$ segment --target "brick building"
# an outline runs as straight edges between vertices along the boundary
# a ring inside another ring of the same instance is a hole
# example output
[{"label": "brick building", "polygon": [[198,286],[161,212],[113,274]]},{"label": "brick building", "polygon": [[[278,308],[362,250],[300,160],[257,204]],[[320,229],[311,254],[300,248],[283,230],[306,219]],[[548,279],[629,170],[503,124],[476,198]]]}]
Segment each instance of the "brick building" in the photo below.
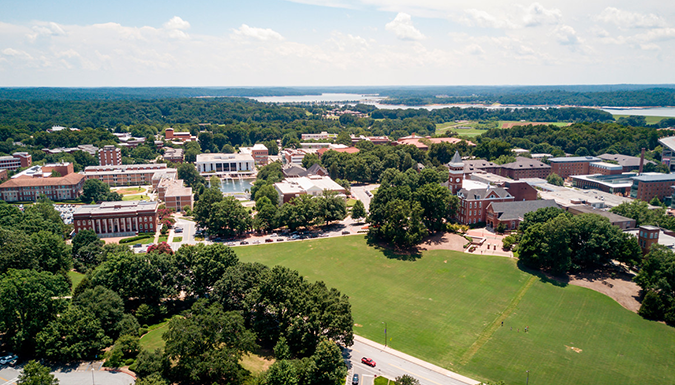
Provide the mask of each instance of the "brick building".
[{"label": "brick building", "polygon": [[99,165],[103,166],[112,165],[122,165],[122,159],[121,150],[113,145],[105,145],[104,147],[98,150]]},{"label": "brick building", "polygon": [[612,175],[618,175],[624,173],[624,167],[618,164],[615,164],[603,162],[594,162],[589,164],[589,174]]},{"label": "brick building", "polygon": [[181,212],[186,205],[191,209],[193,208],[193,195],[191,187],[186,187],[183,180],[178,179],[174,179],[174,177],[167,177],[162,179],[157,186],[158,198],[165,203],[166,207],[174,210],[177,212]]},{"label": "brick building", "polygon": [[102,181],[112,187],[116,186],[147,185],[151,184],[155,173],[160,172],[164,172],[168,170],[166,164],[160,163],[158,164],[140,164],[128,165],[106,166],[90,166],[85,168],[83,174],[86,179],[97,179]]},{"label": "brick building", "polygon": [[600,210],[585,204],[575,205],[564,208],[566,210],[574,215],[585,214],[594,214],[602,216],[608,219],[612,225],[616,226],[622,229],[622,230],[631,229],[636,227],[636,220],[619,215],[608,211]]},{"label": "brick building", "polygon": [[589,175],[590,163],[599,162],[603,159],[591,156],[586,156],[584,157],[557,157],[548,159],[551,166],[551,172],[556,174],[563,178],[567,178],[573,175]]},{"label": "brick building", "polygon": [[155,232],[158,227],[158,202],[152,201],[122,201],[118,202],[106,202],[96,205],[83,205],[78,207],[73,214],[73,218],[74,232],[77,233],[82,230],[87,229],[93,230],[99,237],[109,237],[132,236],[140,232]]},{"label": "brick building", "polygon": [[489,187],[484,189],[480,189],[468,190],[463,188],[456,194],[460,199],[460,206],[457,215],[457,222],[464,224],[472,224],[486,222],[486,209],[490,203],[499,202],[510,202],[514,201],[514,197],[504,188],[493,188]]},{"label": "brick building", "polygon": [[16,152],[10,156],[0,156],[0,169],[15,170],[21,168],[30,167],[32,164],[32,155],[26,152]]},{"label": "brick building", "polygon": [[514,197],[514,201],[530,201],[537,200],[538,195],[537,191],[533,186],[528,183],[519,181],[508,181],[503,183],[500,187],[504,188]]},{"label": "brick building", "polygon": [[551,166],[548,165],[537,160],[523,157],[517,157],[515,162],[508,163],[497,166],[499,175],[511,178],[515,180],[523,178],[540,178],[545,179],[551,172]]},{"label": "brick building", "polygon": [[[34,166],[14,176],[10,179],[0,185],[0,195],[1,199],[7,202],[28,201],[36,201],[39,196],[43,194],[53,201],[69,200],[79,198],[81,194],[85,179],[83,175],[74,173],[72,163],[61,163],[57,164],[48,164],[44,166]],[[52,176],[54,171],[62,176]]]},{"label": "brick building", "polygon": [[267,147],[264,145],[259,143],[251,147],[244,147],[240,148],[240,153],[250,155],[252,156],[256,165],[265,165],[268,163],[268,159],[269,153]]},{"label": "brick building", "polygon": [[[597,156],[606,161],[614,161],[623,168],[623,172],[628,172],[638,170],[640,162],[640,157],[629,156],[625,155],[617,154],[606,154],[608,153]],[[653,161],[645,160],[643,164],[653,164]]]},{"label": "brick building", "polygon": [[631,198],[643,200],[648,202],[655,197],[662,201],[667,197],[672,196],[672,190],[671,186],[675,186],[675,174],[646,173],[641,175],[632,177],[633,183],[631,187],[630,196]]},{"label": "brick building", "polygon": [[169,162],[176,163],[182,163],[184,158],[183,149],[181,148],[175,149],[177,148],[175,148],[168,147],[164,149],[164,154],[163,156],[164,160]]},{"label": "brick building", "polygon": [[190,134],[192,133],[188,132],[174,132],[174,128],[166,128],[165,131],[165,139],[169,141],[178,141],[185,142],[196,141],[197,137]]},{"label": "brick building", "polygon": [[554,200],[534,200],[530,201],[495,202],[488,204],[486,211],[486,227],[496,229],[500,224],[504,224],[506,230],[514,230],[518,228],[520,223],[524,218],[525,214],[544,208],[551,207],[558,207]]}]

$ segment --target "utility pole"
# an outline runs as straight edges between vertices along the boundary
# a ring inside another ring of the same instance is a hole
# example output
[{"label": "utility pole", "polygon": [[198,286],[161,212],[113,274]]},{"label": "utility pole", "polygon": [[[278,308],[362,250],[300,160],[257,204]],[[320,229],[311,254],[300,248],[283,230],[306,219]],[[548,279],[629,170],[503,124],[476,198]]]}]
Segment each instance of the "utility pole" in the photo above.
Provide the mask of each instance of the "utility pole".
[{"label": "utility pole", "polygon": [[384,345],[386,349],[387,345],[387,323],[385,322],[380,322],[385,325],[384,331],[385,339],[385,343]]},{"label": "utility pole", "polygon": [[529,385],[529,370],[526,371],[527,374],[526,385]]}]

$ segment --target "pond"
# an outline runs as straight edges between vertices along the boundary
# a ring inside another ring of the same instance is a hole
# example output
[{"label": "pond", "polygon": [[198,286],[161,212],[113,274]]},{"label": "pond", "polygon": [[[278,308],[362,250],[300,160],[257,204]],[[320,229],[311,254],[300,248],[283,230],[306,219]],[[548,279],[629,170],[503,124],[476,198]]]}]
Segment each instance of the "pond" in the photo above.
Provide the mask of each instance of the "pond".
[{"label": "pond", "polygon": [[253,179],[222,179],[220,189],[226,195],[247,195],[250,190],[252,186]]}]

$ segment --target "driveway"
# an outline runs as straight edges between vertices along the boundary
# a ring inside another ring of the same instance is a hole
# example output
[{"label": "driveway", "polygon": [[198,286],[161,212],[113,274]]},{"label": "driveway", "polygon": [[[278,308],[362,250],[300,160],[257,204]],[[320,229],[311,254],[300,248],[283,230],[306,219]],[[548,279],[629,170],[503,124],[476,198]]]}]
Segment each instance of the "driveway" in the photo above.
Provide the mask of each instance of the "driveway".
[{"label": "driveway", "polygon": [[371,191],[379,187],[379,184],[372,184],[374,185],[354,186],[351,187],[351,193],[354,197],[362,202],[367,211],[369,210],[369,205],[372,197],[367,194],[366,191]]},{"label": "driveway", "polygon": [[196,227],[195,222],[183,219],[181,217],[177,217],[174,227],[181,227],[184,231],[181,233],[175,233],[174,229],[170,230],[169,239],[171,240],[176,237],[182,237],[182,242],[172,242],[170,243],[172,250],[177,251],[183,244],[192,245],[196,245],[198,242],[194,238]]},{"label": "driveway", "polygon": [[[52,372],[60,382],[61,385],[89,385],[93,383],[100,385],[127,385],[134,384],[134,379],[131,375],[121,372],[110,372],[105,370],[101,370],[99,362],[95,369],[91,371],[91,366],[84,364],[75,369],[64,371],[57,370]],[[0,385],[8,385],[15,384],[22,370],[21,366],[14,368],[6,366],[0,366]]]},{"label": "driveway", "polygon": [[[384,376],[392,380],[407,373],[419,380],[421,385],[469,385],[479,384],[479,382],[452,372],[390,348],[370,340],[355,335],[354,345],[344,350],[343,355],[349,369],[347,384],[351,384],[351,380],[354,374],[359,374],[362,384],[372,385],[375,376]],[[361,363],[361,357],[367,357],[372,359],[377,363],[374,368]]]}]

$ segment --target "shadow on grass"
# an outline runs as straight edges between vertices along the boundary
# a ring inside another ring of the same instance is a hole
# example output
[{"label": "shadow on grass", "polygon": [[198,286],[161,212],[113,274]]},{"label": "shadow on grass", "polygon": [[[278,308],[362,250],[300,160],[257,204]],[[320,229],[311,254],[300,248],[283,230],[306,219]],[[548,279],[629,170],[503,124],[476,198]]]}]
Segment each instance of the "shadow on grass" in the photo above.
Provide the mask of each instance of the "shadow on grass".
[{"label": "shadow on grass", "polygon": [[569,283],[569,277],[567,274],[560,276],[554,276],[538,270],[527,267],[520,259],[517,263],[518,268],[522,271],[531,275],[538,277],[541,282],[551,284],[555,286],[562,287],[566,287]]},{"label": "shadow on grass", "polygon": [[394,259],[404,261],[415,261],[421,258],[422,254],[420,250],[416,247],[409,249],[397,249],[390,245],[374,237],[367,233],[366,238],[367,244],[372,247],[383,253],[383,255],[389,259]]}]

